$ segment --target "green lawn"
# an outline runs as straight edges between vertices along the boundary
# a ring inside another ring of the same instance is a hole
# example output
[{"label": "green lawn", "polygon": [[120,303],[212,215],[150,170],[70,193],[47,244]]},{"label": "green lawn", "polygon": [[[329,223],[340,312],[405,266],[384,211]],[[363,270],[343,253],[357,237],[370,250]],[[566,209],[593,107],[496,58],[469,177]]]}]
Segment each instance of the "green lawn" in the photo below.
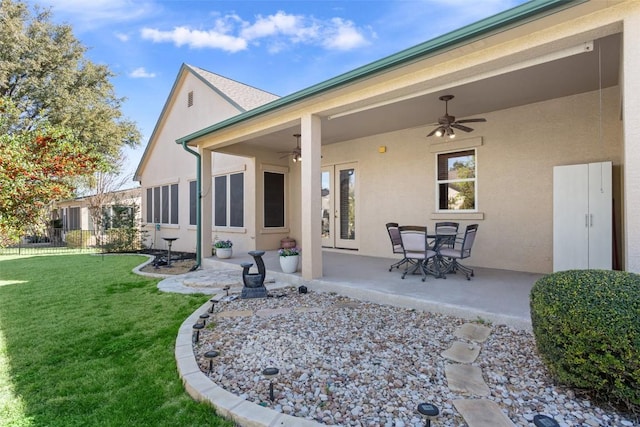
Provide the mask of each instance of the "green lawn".
[{"label": "green lawn", "polygon": [[177,330],[186,317],[207,300],[206,296],[168,294],[157,292],[157,280],[134,275],[130,270],[146,259],[138,256],[63,255],[26,257],[0,256],[0,426],[233,426],[231,422],[218,418],[209,406],[195,402],[186,394],[177,373],[173,352]]}]

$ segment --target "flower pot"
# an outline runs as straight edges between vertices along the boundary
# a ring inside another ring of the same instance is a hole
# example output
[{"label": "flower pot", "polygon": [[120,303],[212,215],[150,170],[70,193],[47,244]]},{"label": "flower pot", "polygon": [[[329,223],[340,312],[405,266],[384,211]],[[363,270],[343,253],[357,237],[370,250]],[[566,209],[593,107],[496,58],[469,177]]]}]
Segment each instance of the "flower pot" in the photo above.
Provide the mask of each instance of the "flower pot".
[{"label": "flower pot", "polygon": [[232,248],[216,248],[216,256],[221,259],[224,259],[231,258],[232,254]]},{"label": "flower pot", "polygon": [[292,248],[296,247],[296,240],[288,237],[281,239],[281,245],[280,247],[285,249]]},{"label": "flower pot", "polygon": [[291,256],[280,256],[279,259],[281,268],[284,273],[295,273],[297,269],[300,256],[298,255],[293,255]]}]

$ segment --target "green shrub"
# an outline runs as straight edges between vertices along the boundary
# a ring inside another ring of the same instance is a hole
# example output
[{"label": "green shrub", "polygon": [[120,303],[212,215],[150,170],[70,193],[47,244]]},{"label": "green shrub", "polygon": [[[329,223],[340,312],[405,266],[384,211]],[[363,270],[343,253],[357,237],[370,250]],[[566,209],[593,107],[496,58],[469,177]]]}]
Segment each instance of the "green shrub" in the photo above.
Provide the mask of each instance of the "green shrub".
[{"label": "green shrub", "polygon": [[73,230],[66,233],[65,238],[66,243],[68,248],[86,248],[92,235],[88,231],[84,230]]},{"label": "green shrub", "polygon": [[530,301],[532,326],[540,356],[552,374],[561,384],[583,389],[596,398],[633,411],[640,409],[640,275],[617,271],[589,270],[572,270],[548,275],[537,281],[532,288]]},{"label": "green shrub", "polygon": [[141,249],[141,237],[140,230],[136,228],[131,227],[129,228],[113,228],[106,231],[106,241],[104,245],[104,249],[109,252],[132,252]]}]

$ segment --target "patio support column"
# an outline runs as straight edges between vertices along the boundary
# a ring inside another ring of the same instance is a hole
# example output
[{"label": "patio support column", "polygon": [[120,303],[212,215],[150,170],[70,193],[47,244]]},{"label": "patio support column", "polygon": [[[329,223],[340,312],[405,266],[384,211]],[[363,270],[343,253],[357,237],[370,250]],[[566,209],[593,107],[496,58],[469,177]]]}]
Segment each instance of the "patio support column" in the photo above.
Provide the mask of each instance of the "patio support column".
[{"label": "patio support column", "polygon": [[640,216],[637,212],[640,212],[640,123],[637,119],[640,115],[640,53],[637,44],[640,39],[640,12],[636,7],[633,13],[624,17],[622,78],[623,102],[623,143],[624,149],[623,158],[624,216],[625,266],[625,270],[636,273],[640,273]]},{"label": "patio support column", "polygon": [[201,197],[201,222],[202,258],[211,257],[212,239],[212,188],[212,161],[213,153],[208,150],[199,148],[199,152],[201,156],[202,167],[200,179],[201,181],[201,194],[197,196]]},{"label": "patio support column", "polygon": [[321,224],[320,218],[321,206],[321,122],[318,116],[308,114],[301,117],[301,149],[302,153],[301,172],[301,210],[302,256],[302,276],[306,281],[322,277],[323,266],[322,266]]}]

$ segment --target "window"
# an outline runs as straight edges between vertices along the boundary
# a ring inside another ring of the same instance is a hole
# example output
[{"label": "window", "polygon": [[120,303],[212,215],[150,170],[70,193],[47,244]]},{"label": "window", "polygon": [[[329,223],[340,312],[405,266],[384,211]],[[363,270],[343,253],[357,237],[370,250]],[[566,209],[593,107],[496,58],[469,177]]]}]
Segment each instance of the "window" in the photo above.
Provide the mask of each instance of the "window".
[{"label": "window", "polygon": [[147,198],[146,205],[146,217],[147,223],[178,224],[179,220],[178,213],[178,184],[147,188],[146,193]]},{"label": "window", "polygon": [[81,229],[80,214],[80,207],[71,207],[70,209],[69,207],[68,222],[68,230],[79,230]]},{"label": "window", "polygon": [[244,227],[244,173],[236,173],[234,174],[218,176],[214,178],[214,225],[218,227]]},{"label": "window", "polygon": [[197,225],[197,196],[198,198],[197,189],[197,181],[190,181],[189,184],[189,225]]},{"label": "window", "polygon": [[264,228],[277,227],[285,227],[285,177],[283,173],[269,172],[264,171]]},{"label": "window", "polygon": [[477,209],[476,200],[476,153],[475,149],[437,154],[437,203],[439,211],[473,211]]}]

